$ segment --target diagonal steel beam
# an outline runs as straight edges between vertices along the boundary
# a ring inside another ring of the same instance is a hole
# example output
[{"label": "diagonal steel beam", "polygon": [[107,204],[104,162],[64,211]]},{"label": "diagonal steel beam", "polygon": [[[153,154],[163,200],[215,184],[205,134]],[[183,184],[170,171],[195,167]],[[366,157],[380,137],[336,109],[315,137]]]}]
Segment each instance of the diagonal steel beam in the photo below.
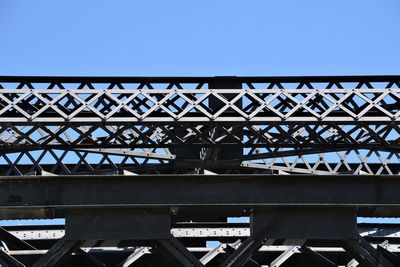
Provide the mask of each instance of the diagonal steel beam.
[{"label": "diagonal steel beam", "polygon": [[156,240],[157,247],[163,251],[165,255],[177,263],[178,265],[186,267],[201,267],[205,266],[200,262],[200,260],[195,257],[183,244],[174,237],[171,235],[172,236],[168,239],[164,239]]},{"label": "diagonal steel beam", "polygon": [[319,253],[314,251],[306,246],[302,246],[301,245],[300,250],[302,253],[306,253],[310,257],[314,259],[322,264],[322,266],[333,267],[338,267],[338,265],[333,262]]},{"label": "diagonal steel beam", "polygon": [[60,263],[66,258],[80,246],[80,241],[72,240],[66,240],[62,238],[56,242],[42,257],[40,257],[38,261],[34,263],[33,267],[50,267]]},{"label": "diagonal steel beam", "polygon": [[239,267],[244,265],[252,256],[266,241],[266,236],[271,228],[277,220],[281,217],[281,214],[278,210],[273,217],[272,215],[269,221],[265,222],[264,227],[260,227],[260,230],[254,233],[243,242],[236,251],[233,252],[221,265],[221,267]]}]

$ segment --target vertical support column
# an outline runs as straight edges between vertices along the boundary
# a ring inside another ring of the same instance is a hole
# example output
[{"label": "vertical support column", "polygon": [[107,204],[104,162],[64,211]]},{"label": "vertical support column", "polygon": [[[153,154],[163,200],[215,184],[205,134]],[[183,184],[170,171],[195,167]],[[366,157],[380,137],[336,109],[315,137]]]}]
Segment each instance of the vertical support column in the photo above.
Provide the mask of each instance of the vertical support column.
[{"label": "vertical support column", "polygon": [[[230,159],[243,157],[243,149],[239,146],[230,146],[223,149],[217,148],[184,147],[173,148],[171,149],[172,153],[176,155],[176,160],[185,159],[202,160],[202,167],[196,171],[203,174],[205,169],[212,168],[213,161]],[[233,127],[230,131],[233,136],[242,139],[243,134],[242,132],[242,128],[238,126],[234,121],[229,124],[219,122],[217,123],[212,123],[203,125],[204,129],[212,133],[211,134],[210,138],[216,139],[227,132],[222,132],[220,126],[229,128]],[[229,89],[242,89],[242,83],[238,81],[235,76],[228,76],[226,77],[215,77],[210,80],[208,84],[208,90]],[[228,102],[234,98],[234,94],[225,93],[220,95],[227,100],[223,101],[214,96],[210,96],[208,100],[208,107],[215,112],[214,113],[224,106],[226,106]],[[185,125],[175,125],[174,133],[178,136],[183,136],[187,134]],[[231,136],[227,136],[222,143],[228,145],[237,141]],[[227,116],[234,111],[229,108],[219,115],[222,116]],[[242,109],[242,99],[236,101],[234,105]]]}]

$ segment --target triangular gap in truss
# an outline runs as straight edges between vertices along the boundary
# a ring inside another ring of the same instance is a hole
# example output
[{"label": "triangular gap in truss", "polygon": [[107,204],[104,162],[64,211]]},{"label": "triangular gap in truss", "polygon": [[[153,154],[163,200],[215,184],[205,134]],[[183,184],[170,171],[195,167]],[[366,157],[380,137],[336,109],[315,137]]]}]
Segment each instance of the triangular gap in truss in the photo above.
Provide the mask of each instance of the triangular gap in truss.
[{"label": "triangular gap in truss", "polygon": [[372,87],[373,88],[378,89],[382,89],[387,88],[388,84],[388,82],[370,82],[370,84]]},{"label": "triangular gap in truss", "polygon": [[332,83],[328,82],[309,82],[307,83],[311,85],[312,86],[308,88],[310,89],[325,89]]},{"label": "triangular gap in truss", "polygon": [[[180,83],[176,83],[172,82],[174,83],[169,83],[166,88],[167,89],[183,89],[183,88]],[[187,89],[189,88],[184,88]]]},{"label": "triangular gap in truss", "polygon": [[[147,88],[148,89],[161,90],[159,89],[163,90],[178,89],[182,89],[182,88],[179,83],[180,82],[174,82],[170,83],[166,82],[162,83],[156,83],[150,82],[152,83],[147,83]],[[146,89],[146,88],[142,88],[145,89]]]},{"label": "triangular gap in truss", "polygon": [[17,82],[3,82],[5,81],[1,82],[2,87],[4,87],[1,89],[17,89],[17,87],[21,84]]},{"label": "triangular gap in truss", "polygon": [[113,84],[117,85],[112,88],[108,88],[111,89],[115,89],[132,90],[137,90],[140,84],[138,83],[127,83],[121,82],[118,82],[114,83],[110,83],[110,87]]},{"label": "triangular gap in truss", "polygon": [[301,83],[302,82],[276,82],[277,86],[278,85],[283,87],[278,89],[297,89],[298,87]]},{"label": "triangular gap in truss", "polygon": [[396,82],[389,82],[385,88],[387,88],[400,89],[400,81]]},{"label": "triangular gap in truss", "polygon": [[342,89],[344,88],[341,83],[337,82],[331,82],[324,88],[327,89]]},{"label": "triangular gap in truss", "polygon": [[43,83],[35,82],[32,82],[28,83],[32,88],[29,87],[29,85],[25,88],[34,89],[39,89],[37,90],[44,89],[48,89],[52,83],[50,82]]},{"label": "triangular gap in truss", "polygon": [[358,89],[373,89],[373,87],[370,82],[359,82],[355,88]]},{"label": "triangular gap in truss", "polygon": [[364,152],[364,157],[366,157],[367,161],[367,163],[380,163],[380,160],[378,156],[378,152],[374,150],[364,150],[361,152]]},{"label": "triangular gap in truss", "polygon": [[77,89],[95,89],[93,85],[91,84],[93,83],[87,82],[84,82],[80,83],[80,84]]},{"label": "triangular gap in truss", "polygon": [[58,83],[50,83],[50,85],[46,88],[51,89],[65,89],[65,88],[62,83],[56,82]]},{"label": "triangular gap in truss", "polygon": [[[265,88],[270,89],[283,89],[287,88],[284,86],[286,85],[278,82],[273,82],[271,83]],[[294,89],[293,87],[292,89]]]},{"label": "triangular gap in truss", "polygon": [[139,84],[139,85],[137,89],[154,89],[151,83],[143,83]]},{"label": "triangular gap in truss", "polygon": [[309,82],[300,82],[296,88],[297,89],[305,89],[303,88],[310,89],[314,89],[313,85]]},{"label": "triangular gap in truss", "polygon": [[343,87],[343,89],[356,89],[358,85],[359,87],[360,83],[361,82],[340,82],[340,83]]},{"label": "triangular gap in truss", "polygon": [[108,88],[110,84],[111,83],[105,82],[94,82],[90,83],[86,83],[86,87],[90,89],[103,90],[108,89]]},{"label": "triangular gap in truss", "polygon": [[27,82],[21,82],[17,87],[16,89],[34,89],[34,88],[31,83]]},{"label": "triangular gap in truss", "polygon": [[123,85],[121,83],[117,82],[118,83],[110,83],[107,88],[108,89],[125,89]]}]

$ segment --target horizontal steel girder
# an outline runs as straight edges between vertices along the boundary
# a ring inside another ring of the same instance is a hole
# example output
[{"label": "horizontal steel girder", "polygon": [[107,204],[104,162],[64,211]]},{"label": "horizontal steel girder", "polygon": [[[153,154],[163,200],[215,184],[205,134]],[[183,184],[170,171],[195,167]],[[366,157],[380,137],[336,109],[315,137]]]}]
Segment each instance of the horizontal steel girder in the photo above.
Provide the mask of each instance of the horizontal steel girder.
[{"label": "horizontal steel girder", "polygon": [[400,186],[400,178],[396,176],[354,176],[350,175],[332,176],[310,176],[302,175],[284,176],[262,175],[223,175],[219,176],[211,175],[162,175],[156,176],[141,175],[137,176],[66,176],[36,177],[0,177],[0,204],[2,208],[11,207],[22,209],[20,210],[43,207],[55,208],[80,207],[93,207],[98,206],[109,207],[122,206],[145,207],[213,206],[290,206],[363,207],[400,207],[400,196],[397,191]]}]

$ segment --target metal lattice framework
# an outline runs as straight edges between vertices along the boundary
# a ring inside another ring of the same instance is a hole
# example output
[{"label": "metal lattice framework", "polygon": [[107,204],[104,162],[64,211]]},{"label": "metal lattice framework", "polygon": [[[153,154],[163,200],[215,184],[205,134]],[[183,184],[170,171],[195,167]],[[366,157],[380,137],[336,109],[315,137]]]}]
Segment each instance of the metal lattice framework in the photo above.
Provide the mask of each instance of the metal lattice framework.
[{"label": "metal lattice framework", "polygon": [[[20,78],[6,77],[0,78],[0,113],[1,163],[9,167],[0,169],[3,175],[39,174],[44,171],[59,174],[121,173],[125,170],[137,173],[184,173],[204,169],[220,173],[247,173],[272,172],[327,174],[352,173],[357,174],[399,174],[399,142],[400,100],[399,77],[353,77],[231,78],[240,88],[224,89],[216,88],[221,78],[53,78],[28,77]],[[242,152],[227,160],[219,155],[219,151],[227,147],[242,147]],[[199,157],[177,155],[181,148],[199,147]]]},{"label": "metal lattice framework", "polygon": [[[399,225],[357,224],[357,216],[400,216],[400,76],[349,76],[345,77],[0,77],[0,219],[65,218],[65,226],[11,226],[0,229],[0,266],[223,266],[346,266],[391,267],[400,266]],[[249,217],[250,223],[240,224],[227,223],[227,217]],[[219,241],[214,247],[207,246],[207,241]]]}]

